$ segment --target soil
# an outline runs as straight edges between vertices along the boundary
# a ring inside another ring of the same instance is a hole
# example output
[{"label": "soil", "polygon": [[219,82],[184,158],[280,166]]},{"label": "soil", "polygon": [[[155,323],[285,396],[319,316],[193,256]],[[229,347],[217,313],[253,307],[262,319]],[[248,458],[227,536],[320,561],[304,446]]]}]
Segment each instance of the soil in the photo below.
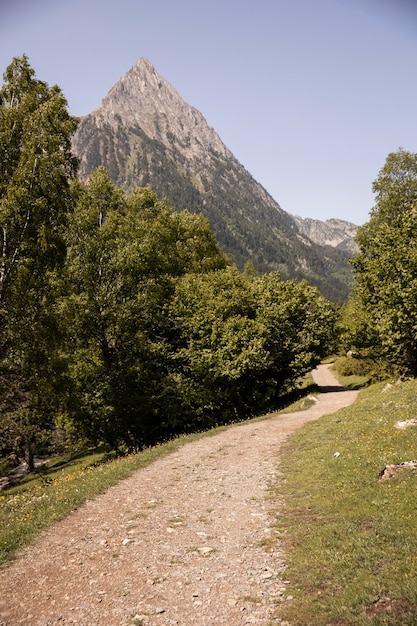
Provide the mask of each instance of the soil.
[{"label": "soil", "polygon": [[138,471],[47,530],[12,563],[0,571],[0,626],[128,626],[132,625],[155,626],[179,625],[184,626],[242,626],[248,624],[285,624],[274,617],[277,603],[293,601],[286,591],[288,583],[285,578],[285,556],[273,528],[274,516],[282,503],[274,497],[274,512],[267,491],[279,478],[279,448],[288,435],[309,421],[353,403],[358,392],[342,390],[326,365],[321,365],[312,373],[321,391],[314,405],[304,411],[274,416],[267,420],[239,425],[214,436],[200,439]]}]

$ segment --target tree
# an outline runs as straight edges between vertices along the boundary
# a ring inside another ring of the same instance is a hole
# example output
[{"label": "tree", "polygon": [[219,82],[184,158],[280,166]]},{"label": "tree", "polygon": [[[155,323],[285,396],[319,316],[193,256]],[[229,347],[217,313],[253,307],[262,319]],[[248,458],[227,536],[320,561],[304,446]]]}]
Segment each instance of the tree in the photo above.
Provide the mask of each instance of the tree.
[{"label": "tree", "polygon": [[174,324],[169,314],[169,304],[180,276],[224,267],[228,261],[217,245],[205,218],[185,212],[177,213],[149,189],[137,189],[129,196],[112,184],[106,171],[100,167],[90,178],[86,186],[77,183],[75,193],[77,199],[74,216],[68,232],[67,285],[61,308],[68,330],[68,364],[71,381],[67,388],[72,391],[67,400],[67,410],[72,422],[92,440],[105,441],[117,448],[138,449],[169,435],[164,414],[169,408],[166,403],[170,384],[169,361]]},{"label": "tree", "polygon": [[362,304],[374,337],[373,354],[390,362],[393,368],[406,373],[417,374],[417,310],[415,297],[417,287],[417,155],[401,149],[394,153],[389,154],[385,163],[373,185],[373,189],[376,194],[376,204],[372,211],[370,221],[359,229],[357,236],[360,251],[353,263],[357,283],[355,294]]},{"label": "tree", "polygon": [[[68,114],[66,101],[58,86],[49,87],[46,83],[36,79],[27,57],[14,58],[5,72],[3,85],[0,92],[0,359],[19,379],[28,399],[21,408],[25,416],[19,423],[28,424],[28,432],[37,432],[39,423],[50,420],[50,400],[54,394],[47,394],[57,368],[52,366],[57,330],[56,319],[53,308],[56,281],[54,274],[63,263],[65,256],[64,231],[72,204],[69,181],[76,172],[76,161],[71,152],[71,136],[77,125],[77,120]],[[33,443],[37,437],[31,436],[27,438],[27,460],[30,468],[33,464]]]},{"label": "tree", "polygon": [[[175,297],[172,302],[172,315],[176,321],[177,341],[173,361],[177,375],[178,391],[177,398],[185,397],[188,404],[180,409],[183,414],[191,408],[190,421],[194,413],[195,426],[200,428],[236,419],[241,419],[256,411],[258,402],[255,391],[256,381],[268,365],[269,355],[265,347],[263,327],[257,320],[257,302],[252,291],[250,280],[232,266],[225,269],[198,275],[186,275],[177,283]],[[187,395],[181,392],[182,386],[187,389]]]},{"label": "tree", "polygon": [[300,378],[313,369],[329,351],[334,338],[336,317],[334,305],[322,296],[316,288],[310,286],[304,281],[282,281],[278,273],[274,272],[260,277],[257,284],[258,318],[263,324],[265,341],[265,346],[269,353],[269,363],[264,375],[265,385],[269,384],[269,392],[272,400],[285,392],[293,390]]},{"label": "tree", "polygon": [[334,307],[314,289],[304,282],[282,281],[277,273],[256,277],[241,274],[234,266],[223,270],[202,275],[186,275],[177,284],[175,297],[172,302],[178,331],[178,342],[173,358],[176,364],[178,389],[187,389],[187,402],[192,404],[200,426],[240,419],[274,408],[282,395],[294,389],[299,379],[318,363],[327,352],[333,335],[335,319]]}]

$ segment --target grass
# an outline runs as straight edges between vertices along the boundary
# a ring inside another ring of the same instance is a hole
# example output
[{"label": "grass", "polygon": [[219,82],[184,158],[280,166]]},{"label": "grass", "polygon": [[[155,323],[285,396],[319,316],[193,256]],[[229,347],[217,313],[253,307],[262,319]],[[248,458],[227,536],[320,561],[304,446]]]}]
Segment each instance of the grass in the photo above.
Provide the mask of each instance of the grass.
[{"label": "grass", "polygon": [[280,453],[282,479],[275,488],[284,495],[285,507],[276,511],[276,534],[282,540],[288,558],[285,576],[290,582],[286,593],[295,599],[280,604],[276,617],[287,621],[293,626],[322,626],[415,625],[417,621],[417,476],[411,471],[401,470],[394,479],[379,482],[379,474],[387,464],[396,464],[417,458],[417,427],[400,430],[395,427],[396,421],[412,419],[417,415],[417,382],[410,381],[383,391],[384,384],[377,384],[361,392],[358,401],[352,406],[308,424],[289,439]]}]

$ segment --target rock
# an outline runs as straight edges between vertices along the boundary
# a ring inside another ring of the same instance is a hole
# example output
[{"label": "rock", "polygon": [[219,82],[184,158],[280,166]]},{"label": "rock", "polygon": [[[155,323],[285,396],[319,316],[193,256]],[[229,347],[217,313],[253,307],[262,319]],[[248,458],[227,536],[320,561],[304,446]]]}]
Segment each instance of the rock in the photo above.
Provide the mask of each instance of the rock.
[{"label": "rock", "polygon": [[399,429],[403,429],[409,426],[413,426],[417,425],[417,419],[415,418],[413,419],[402,421],[398,421],[395,426],[395,427]]},{"label": "rock", "polygon": [[411,461],[406,461],[399,464],[393,464],[385,466],[383,470],[380,472],[379,477],[380,481],[384,481],[393,478],[399,470],[405,469],[412,470],[417,470],[417,460],[409,460]]}]

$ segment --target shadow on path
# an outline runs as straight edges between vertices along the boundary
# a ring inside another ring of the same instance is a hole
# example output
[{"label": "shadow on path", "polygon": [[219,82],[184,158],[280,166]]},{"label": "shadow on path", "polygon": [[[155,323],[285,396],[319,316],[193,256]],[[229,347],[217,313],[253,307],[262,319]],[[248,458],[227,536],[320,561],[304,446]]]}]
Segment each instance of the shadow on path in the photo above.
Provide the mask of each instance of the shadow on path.
[{"label": "shadow on path", "polygon": [[335,386],[328,385],[330,386],[317,386],[317,391],[320,393],[330,393],[339,392],[352,391],[352,389],[348,387],[344,387],[339,385],[333,385]]}]

